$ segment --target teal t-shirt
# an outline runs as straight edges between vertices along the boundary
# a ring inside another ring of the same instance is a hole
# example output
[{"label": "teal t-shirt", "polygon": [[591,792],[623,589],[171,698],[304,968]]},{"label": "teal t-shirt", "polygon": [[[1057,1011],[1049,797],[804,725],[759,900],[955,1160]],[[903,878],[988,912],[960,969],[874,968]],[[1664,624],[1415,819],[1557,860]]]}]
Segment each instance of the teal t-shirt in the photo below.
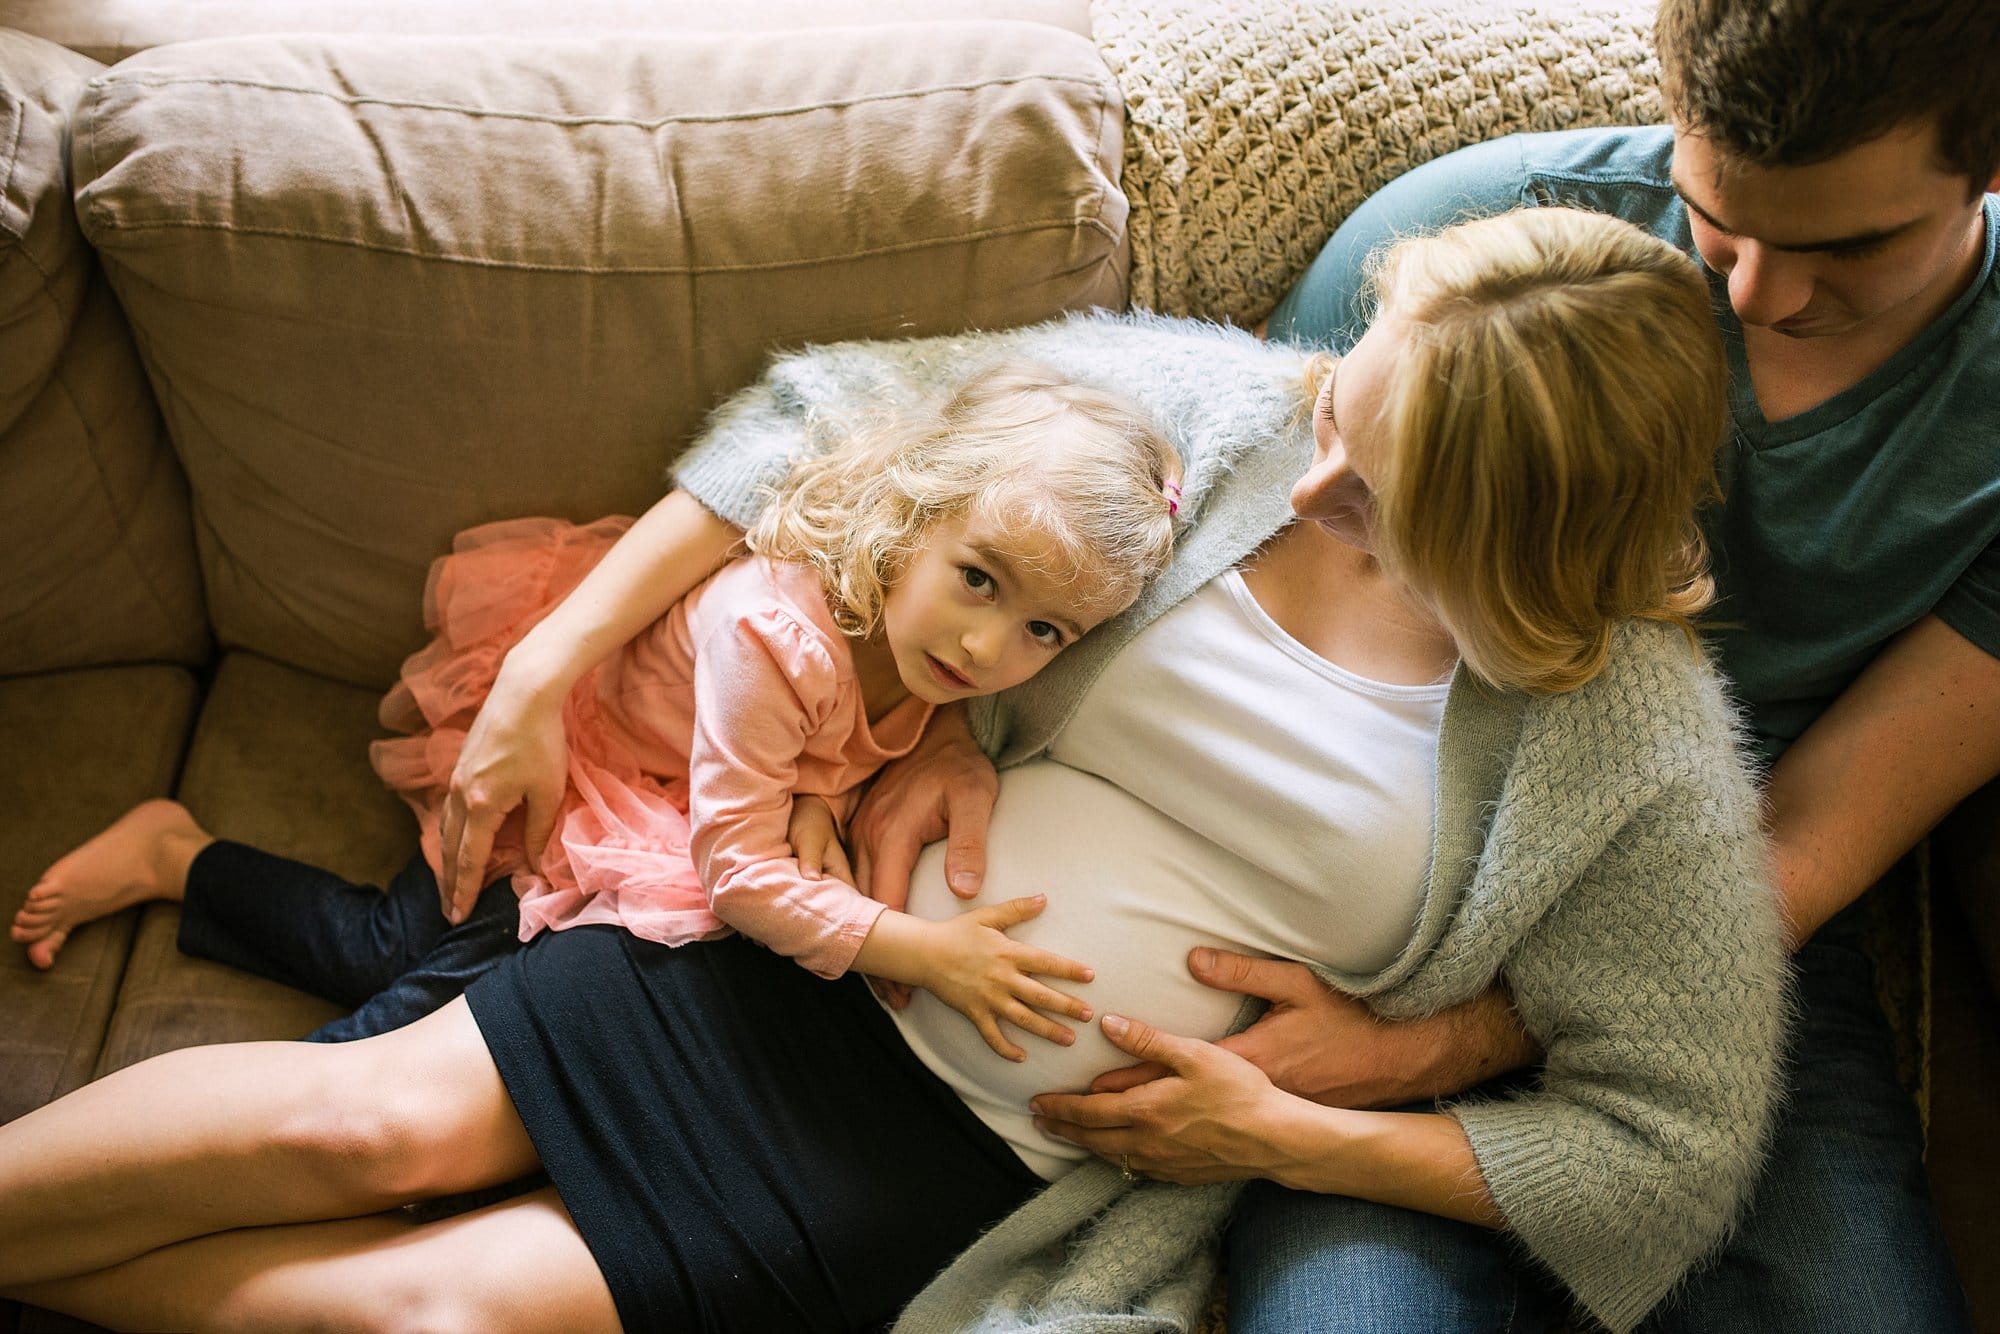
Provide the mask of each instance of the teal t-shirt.
[{"label": "teal t-shirt", "polygon": [[[1725,503],[1704,515],[1721,596],[1703,621],[1767,757],[1775,758],[1853,681],[1886,640],[1931,612],[1986,651],[2000,657],[2000,278],[1994,263],[2000,196],[1986,196],[1984,254],[1976,279],[1951,308],[1890,361],[1853,388],[1805,413],[1774,423],[1763,418],[1750,383],[1741,334],[1720,275],[1708,273],[1732,374],[1732,435],[1717,460]],[[1565,204],[1620,216],[1696,257],[1685,208],[1670,184],[1671,133],[1663,127],[1518,135],[1458,151],[1405,174],[1370,199],[1340,228],[1270,319],[1270,336],[1344,351],[1367,322],[1363,284],[1366,256],[1392,239],[1523,205]]]}]

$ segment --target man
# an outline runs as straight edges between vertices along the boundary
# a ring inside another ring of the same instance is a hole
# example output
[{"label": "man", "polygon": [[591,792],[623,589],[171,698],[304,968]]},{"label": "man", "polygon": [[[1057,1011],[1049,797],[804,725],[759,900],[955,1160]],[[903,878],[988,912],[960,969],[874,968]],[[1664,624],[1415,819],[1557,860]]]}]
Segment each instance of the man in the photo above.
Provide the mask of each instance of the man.
[{"label": "man", "polygon": [[[1393,236],[1523,204],[1572,204],[1620,215],[1696,253],[1710,272],[1732,365],[1734,430],[1718,461],[1727,502],[1707,522],[1721,592],[1712,637],[1767,761],[1772,865],[1798,948],[1799,1011],[1791,1054],[1791,1094],[1754,1207],[1717,1265],[1696,1276],[1652,1317],[1660,1331],[1966,1329],[1970,1323],[1922,1175],[1920,1126],[1900,1085],[1852,905],[1954,804],[2000,771],[2000,277],[1993,264],[2000,183],[2000,106],[1981,81],[2000,61],[2000,8],[1987,0],[1663,0],[1658,35],[1671,128],[1523,136],[1470,148],[1407,174],[1355,212],[1270,319],[1270,335],[1345,349],[1365,322],[1366,256]],[[1436,1218],[1255,1183],[1231,1235],[1231,1333],[1545,1327],[1562,1302],[1495,1234]],[[1389,1105],[1452,1093],[1536,1059],[1500,993],[1418,1024],[1384,1026],[1294,965],[1217,955],[1190,961],[1201,980],[1275,1002],[1263,1022],[1226,1043],[1288,1089],[1335,1105]],[[1138,1054],[1180,1052],[1182,1080],[1140,1083],[1159,1067],[1105,1077],[1094,1097],[1042,1100],[1057,1133],[1169,1178],[1214,1167],[1186,1113],[1201,1063],[1178,1039],[1141,1036]],[[954,821],[950,874],[977,872],[976,821]],[[862,845],[894,846],[886,792],[881,820],[856,832]],[[901,874],[903,855],[877,852],[877,882]]]}]

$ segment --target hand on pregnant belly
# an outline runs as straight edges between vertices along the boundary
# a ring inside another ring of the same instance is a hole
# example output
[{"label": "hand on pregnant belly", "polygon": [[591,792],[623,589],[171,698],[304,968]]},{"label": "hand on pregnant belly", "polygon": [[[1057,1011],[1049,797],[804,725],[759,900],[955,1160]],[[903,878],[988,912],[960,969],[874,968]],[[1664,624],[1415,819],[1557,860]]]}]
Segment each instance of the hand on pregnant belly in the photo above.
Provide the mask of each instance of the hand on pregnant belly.
[{"label": "hand on pregnant belly", "polygon": [[1256,1065],[1216,1044],[1170,1034],[1122,1016],[1106,1015],[1101,1023],[1106,1036],[1131,1057],[1166,1068],[1166,1075],[1124,1093],[1042,1094],[1031,1101],[1037,1130],[1079,1146],[1136,1173],[1186,1186],[1264,1176],[1281,1182],[1289,1158],[1284,1149],[1284,1109],[1302,1105],[1280,1093]]},{"label": "hand on pregnant belly", "polygon": [[1066,1047],[1075,1041],[1074,1032],[1047,1016],[1059,1013],[1083,1023],[1092,1017],[1090,1006],[1038,980],[1046,976],[1087,984],[1095,974],[1088,966],[1012,938],[1007,931],[1041,914],[1046,902],[1039,894],[971,910],[942,921],[897,916],[922,935],[911,970],[895,978],[921,986],[971,1021],[980,1036],[993,1051],[1013,1062],[1025,1061],[1028,1054],[1003,1033],[1002,1022]]}]

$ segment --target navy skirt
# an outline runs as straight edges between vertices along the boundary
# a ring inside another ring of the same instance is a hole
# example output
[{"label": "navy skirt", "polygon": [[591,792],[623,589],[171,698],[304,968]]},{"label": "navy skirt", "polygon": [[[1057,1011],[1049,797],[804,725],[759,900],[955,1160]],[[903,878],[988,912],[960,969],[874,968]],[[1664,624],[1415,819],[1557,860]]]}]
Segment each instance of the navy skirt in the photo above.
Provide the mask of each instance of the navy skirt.
[{"label": "navy skirt", "polygon": [[667,948],[605,925],[544,934],[470,987],[467,1001],[517,1110],[554,1185],[603,1273],[627,1331],[845,1331],[878,1329],[979,1234],[1040,1188],[1041,1181],[916,1058],[857,975],[830,982],[740,937]]}]

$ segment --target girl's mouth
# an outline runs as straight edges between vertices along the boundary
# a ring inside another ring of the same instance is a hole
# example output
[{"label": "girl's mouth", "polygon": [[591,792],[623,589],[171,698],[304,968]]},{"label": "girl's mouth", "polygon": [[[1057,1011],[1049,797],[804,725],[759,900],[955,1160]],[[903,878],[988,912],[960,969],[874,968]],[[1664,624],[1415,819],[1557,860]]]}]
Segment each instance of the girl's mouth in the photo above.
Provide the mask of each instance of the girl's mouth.
[{"label": "girl's mouth", "polygon": [[949,690],[968,690],[974,688],[971,680],[948,666],[935,656],[927,653],[926,660],[934,677]]}]

